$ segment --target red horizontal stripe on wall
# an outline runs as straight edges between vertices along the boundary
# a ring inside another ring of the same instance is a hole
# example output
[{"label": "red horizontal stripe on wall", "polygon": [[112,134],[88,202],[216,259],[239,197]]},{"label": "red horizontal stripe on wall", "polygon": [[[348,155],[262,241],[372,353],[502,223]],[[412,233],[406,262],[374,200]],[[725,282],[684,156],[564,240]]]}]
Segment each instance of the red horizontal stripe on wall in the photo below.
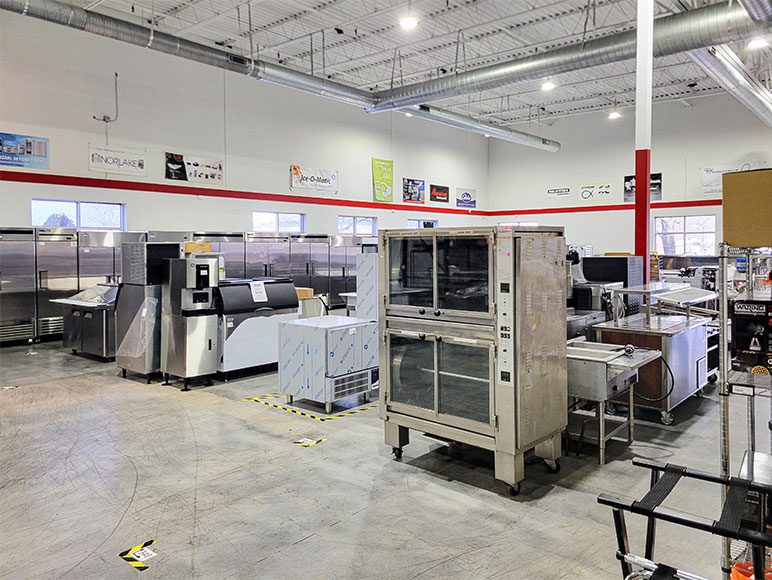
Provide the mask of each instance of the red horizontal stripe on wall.
[{"label": "red horizontal stripe on wall", "polygon": [[161,184],[120,180],[47,174],[4,170],[0,170],[0,181],[5,181],[109,189],[113,189],[214,197],[246,199],[261,201],[352,207],[398,211],[427,212],[466,215],[485,215],[485,211],[475,209],[469,210],[446,207],[429,206],[424,204],[410,205],[399,202],[392,203],[376,202],[335,198],[326,198],[300,195],[267,193],[178,185]]},{"label": "red horizontal stripe on wall", "polygon": [[[0,170],[0,181],[125,190],[187,195],[230,198],[277,202],[322,205],[415,212],[428,212],[463,215],[494,216],[516,216],[544,214],[578,213],[612,211],[634,211],[634,203],[599,205],[592,205],[489,211],[477,209],[468,210],[430,205],[410,205],[399,202],[390,203],[334,198],[326,198],[300,195],[267,193],[142,182],[51,174],[21,171]],[[715,206],[723,204],[721,199],[705,199],[664,202],[653,202],[650,207],[657,209]]]}]

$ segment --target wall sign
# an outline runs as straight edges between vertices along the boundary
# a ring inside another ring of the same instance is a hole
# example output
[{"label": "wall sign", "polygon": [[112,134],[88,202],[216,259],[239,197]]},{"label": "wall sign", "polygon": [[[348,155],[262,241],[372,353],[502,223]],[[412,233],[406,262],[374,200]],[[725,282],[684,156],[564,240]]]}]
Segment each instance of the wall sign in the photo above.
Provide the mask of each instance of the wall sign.
[{"label": "wall sign", "polygon": [[89,168],[91,172],[108,173],[141,176],[146,176],[146,152],[143,150],[137,150],[124,148],[96,146],[89,144]]},{"label": "wall sign", "polygon": [[388,160],[375,158],[371,158],[373,193],[374,200],[380,202],[393,202],[393,160]]},{"label": "wall sign", "polygon": [[294,190],[299,189],[321,191],[331,193],[338,193],[339,174],[337,170],[315,169],[301,166],[297,164],[293,164],[290,168],[290,189]]},{"label": "wall sign", "polygon": [[425,203],[425,181],[423,180],[408,178],[403,178],[403,202],[408,203],[422,204]]},{"label": "wall sign", "polygon": [[570,196],[571,191],[571,187],[561,187],[559,188],[548,188],[546,191],[546,196],[549,198],[565,198]]},{"label": "wall sign", "polygon": [[165,152],[165,178],[170,180],[187,181],[193,183],[203,183],[222,184],[223,180],[223,170],[224,162],[220,160],[197,157],[175,153]]},{"label": "wall sign", "polygon": [[724,164],[716,166],[707,167],[703,167],[701,171],[702,185],[702,192],[704,196],[720,196],[723,194],[722,185],[722,177],[724,173],[728,173],[755,170],[767,166],[766,162],[753,161],[736,164]]},{"label": "wall sign", "polygon": [[598,183],[591,183],[579,186],[580,199],[584,201],[592,201],[600,199],[610,199],[613,195],[613,188],[610,182],[602,182]]},{"label": "wall sign", "polygon": [[430,201],[433,201],[447,203],[449,202],[449,187],[447,186],[436,185],[432,184],[430,187]]},{"label": "wall sign", "polygon": [[0,132],[0,165],[5,166],[23,167],[39,169],[49,169],[50,164],[49,149],[49,139],[45,137],[38,137]]},{"label": "wall sign", "polygon": [[476,190],[472,189],[462,188],[456,188],[456,206],[463,208],[476,208]]},{"label": "wall sign", "polygon": [[[652,173],[650,176],[650,201],[662,200],[662,173]],[[631,202],[635,201],[635,176],[625,176],[624,181],[624,202]]]}]

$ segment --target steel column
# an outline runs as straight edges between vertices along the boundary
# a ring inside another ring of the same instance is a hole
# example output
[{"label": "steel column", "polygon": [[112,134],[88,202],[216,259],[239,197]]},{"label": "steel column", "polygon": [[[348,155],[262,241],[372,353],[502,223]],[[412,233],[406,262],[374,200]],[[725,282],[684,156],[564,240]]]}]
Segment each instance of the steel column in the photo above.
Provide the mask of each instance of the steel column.
[{"label": "steel column", "polygon": [[635,254],[642,257],[644,272],[644,283],[648,283],[650,275],[649,246],[650,232],[650,198],[651,144],[653,58],[654,0],[639,0],[637,4],[636,63],[636,142],[635,165]]}]

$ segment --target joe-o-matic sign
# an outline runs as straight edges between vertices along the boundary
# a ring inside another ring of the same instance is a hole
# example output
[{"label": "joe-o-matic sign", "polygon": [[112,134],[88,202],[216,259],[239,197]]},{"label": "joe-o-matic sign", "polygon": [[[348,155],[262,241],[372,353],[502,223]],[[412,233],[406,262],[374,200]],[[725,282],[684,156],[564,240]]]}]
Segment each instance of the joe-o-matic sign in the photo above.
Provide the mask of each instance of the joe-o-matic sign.
[{"label": "joe-o-matic sign", "polygon": [[107,147],[100,147],[89,145],[89,168],[91,172],[125,174],[126,175],[146,176],[146,155],[144,151],[123,148]]}]

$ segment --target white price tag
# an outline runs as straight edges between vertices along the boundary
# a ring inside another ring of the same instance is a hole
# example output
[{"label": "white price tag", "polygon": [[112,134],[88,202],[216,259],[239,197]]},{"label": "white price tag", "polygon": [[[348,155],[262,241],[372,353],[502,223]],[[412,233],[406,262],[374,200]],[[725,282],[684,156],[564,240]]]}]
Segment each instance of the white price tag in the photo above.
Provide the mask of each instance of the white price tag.
[{"label": "white price tag", "polygon": [[260,281],[253,281],[249,283],[252,295],[253,302],[268,302],[267,294],[265,288],[264,282]]}]

